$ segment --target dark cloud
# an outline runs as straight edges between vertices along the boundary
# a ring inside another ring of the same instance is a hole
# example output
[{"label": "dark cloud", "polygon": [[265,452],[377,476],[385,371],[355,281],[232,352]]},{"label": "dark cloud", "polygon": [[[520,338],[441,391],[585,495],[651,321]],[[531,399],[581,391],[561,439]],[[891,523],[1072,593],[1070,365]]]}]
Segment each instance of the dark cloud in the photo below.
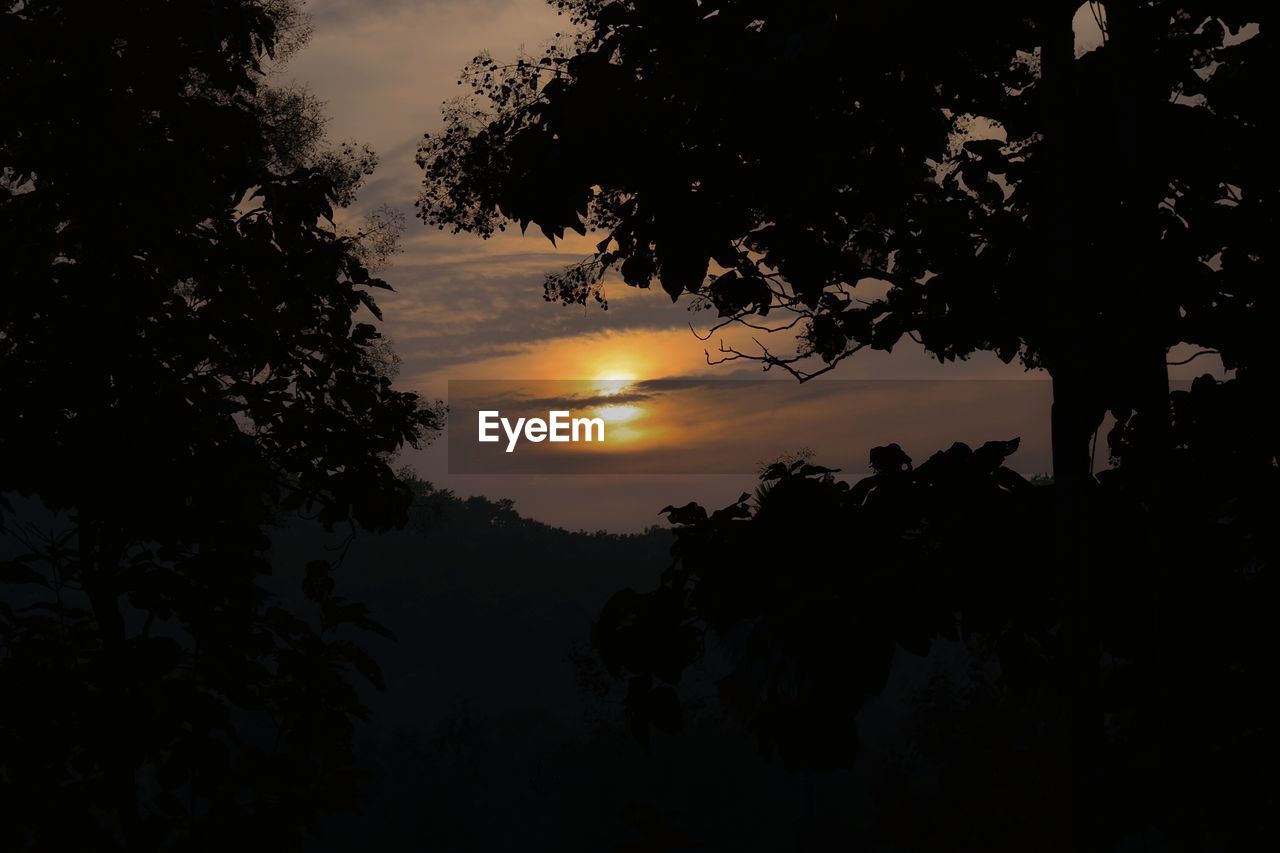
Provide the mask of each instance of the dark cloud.
[{"label": "dark cloud", "polygon": [[598,394],[553,396],[528,400],[517,400],[524,408],[540,410],[567,409],[581,409],[594,408],[609,405],[624,405],[651,401],[655,396],[651,394],[636,392],[622,392],[614,395]]},{"label": "dark cloud", "polygon": [[303,7],[316,23],[322,25],[348,22],[354,19],[373,17],[418,9],[434,9],[447,10],[464,9],[472,13],[491,13],[495,10],[512,5],[513,0],[308,0]]}]

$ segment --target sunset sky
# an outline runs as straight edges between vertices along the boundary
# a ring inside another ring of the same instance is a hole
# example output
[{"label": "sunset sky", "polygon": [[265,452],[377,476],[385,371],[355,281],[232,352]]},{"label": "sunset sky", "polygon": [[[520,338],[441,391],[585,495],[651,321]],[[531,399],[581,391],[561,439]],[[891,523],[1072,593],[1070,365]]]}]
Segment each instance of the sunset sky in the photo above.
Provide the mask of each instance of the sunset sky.
[{"label": "sunset sky", "polygon": [[[310,0],[312,41],[279,72],[282,81],[304,85],[326,103],[332,141],[365,141],[380,154],[380,166],[355,204],[357,214],[389,204],[408,216],[403,251],[384,275],[398,292],[379,297],[387,320],[383,326],[404,362],[399,384],[431,398],[445,398],[448,380],[653,380],[669,377],[762,378],[753,364],[707,367],[704,351],[718,339],[703,343],[689,328],[706,328],[707,314],[691,314],[660,291],[639,291],[614,280],[606,285],[610,309],[562,307],[542,300],[542,275],[581,259],[595,241],[573,235],[555,248],[538,233],[521,236],[517,227],[488,240],[429,229],[412,215],[422,175],[413,158],[423,134],[441,128],[441,103],[462,93],[456,81],[461,67],[483,49],[501,58],[532,51],[571,25],[541,0]],[[864,473],[868,442],[894,440],[920,454],[963,440],[1007,439],[1022,433],[1025,445],[1013,464],[1025,473],[1047,469],[1047,405],[1034,416],[993,403],[985,383],[959,383],[948,392],[929,391],[933,406],[903,405],[904,386],[833,405],[829,394],[815,394],[763,412],[755,395],[745,402],[753,412],[703,397],[696,428],[675,429],[676,419],[699,410],[694,397],[639,412],[662,442],[699,444],[718,453],[743,444],[746,463],[810,448],[820,463],[843,466],[850,477]],[[521,514],[572,528],[636,531],[659,521],[658,507],[693,500],[720,507],[754,484],[750,474],[538,475],[448,475],[445,438],[426,450],[405,452],[403,459],[427,479],[465,495],[514,498]],[[940,366],[918,350],[902,347],[891,353],[861,353],[836,370],[836,379],[1043,379],[984,354],[964,364]],[[733,470],[726,462],[700,470]]]}]

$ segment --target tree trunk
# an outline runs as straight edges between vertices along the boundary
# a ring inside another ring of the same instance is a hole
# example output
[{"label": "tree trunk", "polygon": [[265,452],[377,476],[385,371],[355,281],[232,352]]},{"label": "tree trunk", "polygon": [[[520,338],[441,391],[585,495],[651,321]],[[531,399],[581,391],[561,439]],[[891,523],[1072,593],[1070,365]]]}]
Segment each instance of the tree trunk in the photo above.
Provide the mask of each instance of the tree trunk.
[{"label": "tree trunk", "polygon": [[[1145,202],[1156,203],[1143,178],[1142,149],[1161,142],[1143,137],[1144,71],[1155,55],[1155,33],[1137,8],[1124,3],[1109,9],[1109,48],[1112,52],[1115,148],[1122,170],[1116,197],[1121,211],[1119,235],[1132,250],[1115,254],[1127,262],[1120,265],[1126,286],[1121,291],[1119,328],[1124,369],[1122,394],[1135,413],[1134,428],[1124,462],[1127,476],[1156,522],[1152,527],[1158,537],[1164,528],[1161,519],[1170,517],[1167,505],[1172,434],[1167,332],[1173,311],[1146,273],[1148,255],[1142,227]],[[1196,792],[1183,776],[1177,751],[1186,731],[1176,691],[1182,655],[1168,641],[1178,634],[1180,578],[1169,576],[1167,565],[1153,565],[1149,575],[1151,594],[1151,648],[1147,651],[1157,687],[1149,701],[1154,708],[1160,754],[1158,759],[1161,806],[1156,816],[1170,851],[1200,850],[1195,805]],[[1159,551],[1159,542],[1150,543],[1153,553]]]},{"label": "tree trunk", "polygon": [[1044,113],[1044,135],[1041,154],[1046,184],[1041,238],[1050,288],[1046,302],[1053,327],[1046,356],[1053,382],[1051,431],[1055,502],[1055,550],[1064,612],[1062,629],[1066,658],[1067,723],[1071,766],[1071,850],[1092,852],[1100,847],[1097,819],[1102,723],[1098,695],[1099,652],[1092,619],[1093,587],[1088,547],[1088,499],[1092,484],[1092,439],[1100,419],[1096,403],[1098,379],[1092,337],[1077,288],[1073,206],[1071,126],[1075,37],[1072,24],[1075,3],[1048,3],[1041,11],[1041,94]]}]

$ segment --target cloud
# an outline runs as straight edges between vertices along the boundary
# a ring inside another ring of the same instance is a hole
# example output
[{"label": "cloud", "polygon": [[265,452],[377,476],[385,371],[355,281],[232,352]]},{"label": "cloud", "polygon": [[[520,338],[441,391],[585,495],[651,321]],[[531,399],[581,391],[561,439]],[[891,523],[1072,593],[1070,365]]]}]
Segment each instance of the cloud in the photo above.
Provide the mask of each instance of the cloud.
[{"label": "cloud", "polygon": [[513,0],[307,0],[304,7],[315,22],[326,25],[351,21],[356,19],[427,10],[449,10],[464,9],[480,13],[490,13],[512,4]]}]

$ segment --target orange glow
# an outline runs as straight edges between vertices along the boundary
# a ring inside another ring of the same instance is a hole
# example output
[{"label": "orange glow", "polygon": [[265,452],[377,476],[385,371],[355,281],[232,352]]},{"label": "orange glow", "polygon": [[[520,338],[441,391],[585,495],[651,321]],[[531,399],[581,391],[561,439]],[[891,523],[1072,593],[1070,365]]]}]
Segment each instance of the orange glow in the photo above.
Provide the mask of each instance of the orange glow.
[{"label": "orange glow", "polygon": [[[400,384],[426,393],[452,379],[585,380],[598,387],[597,393],[608,393],[630,383],[662,378],[710,374],[723,377],[726,367],[707,367],[707,350],[714,356],[720,339],[702,342],[686,327],[666,329],[636,329],[551,338],[520,347],[516,351],[493,355],[482,354],[437,373],[406,377]],[[753,346],[750,338],[735,341],[729,332],[742,336],[745,332],[726,329],[724,339],[748,350]]]}]

